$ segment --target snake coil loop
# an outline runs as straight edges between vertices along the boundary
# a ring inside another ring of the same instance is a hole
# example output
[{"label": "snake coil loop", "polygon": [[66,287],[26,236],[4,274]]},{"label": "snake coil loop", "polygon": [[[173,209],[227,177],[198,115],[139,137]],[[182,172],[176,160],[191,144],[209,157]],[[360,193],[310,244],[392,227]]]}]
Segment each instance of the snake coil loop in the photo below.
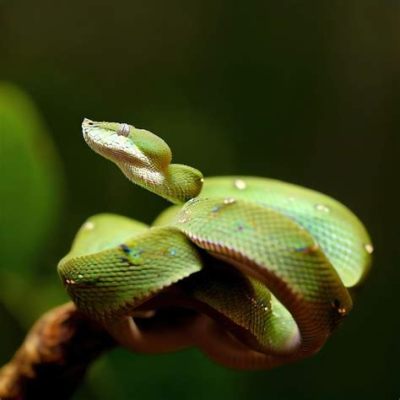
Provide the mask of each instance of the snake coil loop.
[{"label": "snake coil loop", "polygon": [[249,369],[266,369],[301,359],[319,350],[335,328],[351,310],[352,302],[349,290],[361,281],[369,267],[373,248],[367,232],[359,220],[342,204],[320,193],[294,185],[270,179],[251,177],[214,177],[203,180],[201,173],[190,167],[170,163],[171,159],[169,147],[152,133],[124,124],[102,123],[85,120],[83,126],[85,139],[94,150],[117,164],[129,179],[176,203],[161,214],[151,226],[120,216],[105,214],[92,217],[79,230],[70,252],[60,261],[58,269],[64,285],[79,309],[101,322],[122,345],[136,352],[162,352],[197,346],[217,362],[229,367]]}]

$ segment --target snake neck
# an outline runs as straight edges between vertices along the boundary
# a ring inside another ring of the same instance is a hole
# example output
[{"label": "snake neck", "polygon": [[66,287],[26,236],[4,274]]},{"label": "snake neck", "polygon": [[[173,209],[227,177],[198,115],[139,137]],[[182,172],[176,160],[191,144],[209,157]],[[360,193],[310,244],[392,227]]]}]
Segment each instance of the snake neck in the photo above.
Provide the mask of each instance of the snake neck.
[{"label": "snake neck", "polygon": [[198,196],[202,188],[203,182],[203,176],[201,172],[192,167],[180,164],[170,164],[165,169],[152,165],[130,165],[125,166],[122,170],[128,178],[134,183],[170,201],[175,204],[182,204],[193,198]]}]

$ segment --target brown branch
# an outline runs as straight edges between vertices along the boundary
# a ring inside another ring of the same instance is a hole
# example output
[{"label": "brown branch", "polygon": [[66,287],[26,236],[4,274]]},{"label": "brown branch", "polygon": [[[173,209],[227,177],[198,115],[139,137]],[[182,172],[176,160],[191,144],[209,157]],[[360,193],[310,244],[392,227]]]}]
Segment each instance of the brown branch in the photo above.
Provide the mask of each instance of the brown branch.
[{"label": "brown branch", "polygon": [[0,369],[0,400],[19,399],[69,399],[82,380],[90,363],[105,351],[115,347],[115,342],[103,328],[80,313],[71,302],[45,313],[34,325],[26,337],[24,342],[9,363]]}]

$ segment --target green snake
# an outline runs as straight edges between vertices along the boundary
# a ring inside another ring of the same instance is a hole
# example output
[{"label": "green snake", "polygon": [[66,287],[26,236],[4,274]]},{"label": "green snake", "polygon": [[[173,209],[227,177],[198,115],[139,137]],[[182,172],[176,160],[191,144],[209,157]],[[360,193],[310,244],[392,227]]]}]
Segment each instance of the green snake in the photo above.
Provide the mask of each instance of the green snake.
[{"label": "green snake", "polygon": [[91,318],[101,322],[118,343],[135,352],[152,353],[173,351],[193,346],[197,347],[216,362],[228,367],[242,369],[267,369],[302,359],[318,351],[333,331],[353,307],[349,291],[363,279],[371,262],[372,245],[366,229],[353,213],[340,203],[318,192],[272,179],[238,176],[203,178],[201,172],[189,166],[171,163],[171,150],[163,140],[152,133],[124,123],[95,122],[85,119],[82,125],[84,139],[93,150],[116,164],[128,179],[174,203],[159,216],[151,226],[122,216],[103,214],[90,217],[78,232],[70,251],[59,263],[58,271],[68,293],[80,310]]}]

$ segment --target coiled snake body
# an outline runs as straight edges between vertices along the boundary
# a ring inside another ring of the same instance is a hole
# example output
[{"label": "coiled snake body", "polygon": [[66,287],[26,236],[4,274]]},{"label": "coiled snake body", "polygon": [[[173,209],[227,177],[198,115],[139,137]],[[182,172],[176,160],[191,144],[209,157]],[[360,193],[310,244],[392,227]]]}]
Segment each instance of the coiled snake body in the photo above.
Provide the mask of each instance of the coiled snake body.
[{"label": "coiled snake body", "polygon": [[69,254],[60,261],[58,270],[68,292],[80,310],[102,323],[120,344],[136,352],[166,352],[196,345],[215,361],[228,367],[248,369],[266,369],[301,359],[318,351],[335,328],[353,307],[349,290],[360,282],[368,269],[372,251],[370,239],[363,225],[346,207],[327,196],[298,186],[269,179],[250,177],[218,177],[203,179],[202,174],[194,168],[171,163],[171,151],[164,141],[150,132],[125,124],[89,121],[83,121],[83,136],[92,149],[117,164],[129,179],[176,204],[162,213],[151,226],[120,216],[105,214],[95,216],[86,221],[78,233]]}]

